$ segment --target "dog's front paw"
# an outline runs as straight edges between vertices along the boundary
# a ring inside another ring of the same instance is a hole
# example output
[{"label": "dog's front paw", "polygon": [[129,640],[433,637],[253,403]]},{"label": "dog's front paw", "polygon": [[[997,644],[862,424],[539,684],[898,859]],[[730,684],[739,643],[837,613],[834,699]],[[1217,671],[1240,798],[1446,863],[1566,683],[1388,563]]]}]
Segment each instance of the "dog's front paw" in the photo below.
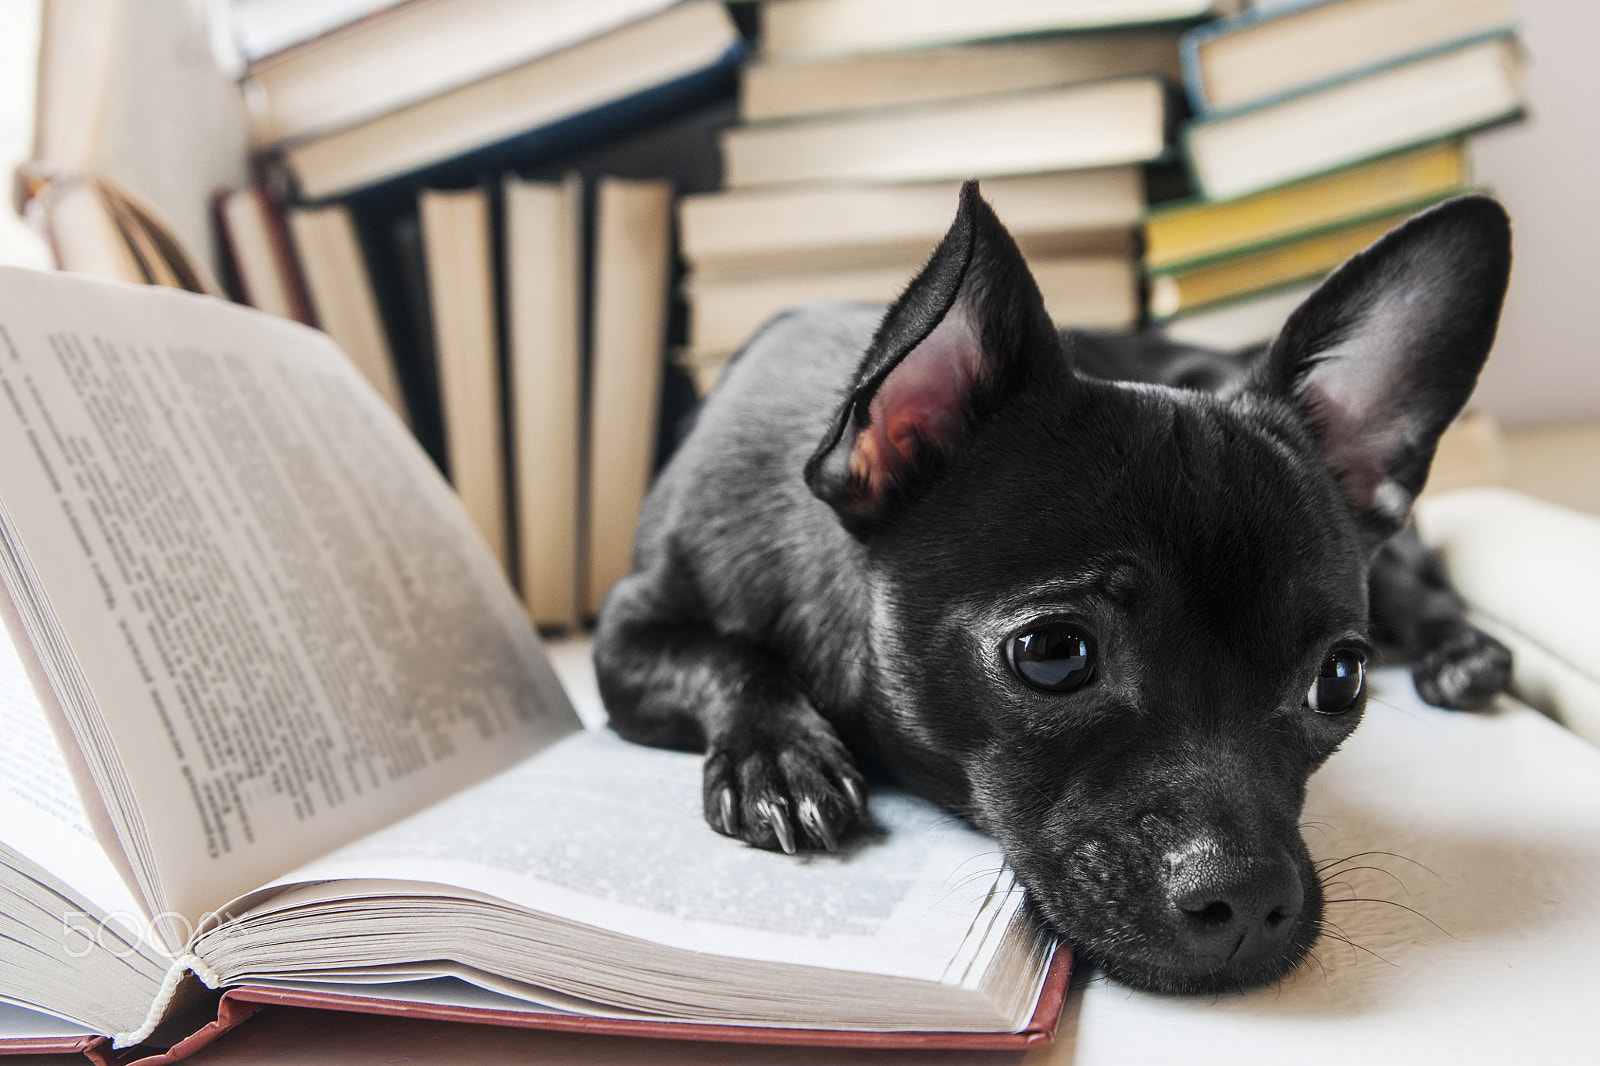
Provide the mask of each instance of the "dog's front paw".
[{"label": "dog's front paw", "polygon": [[808,716],[740,725],[709,746],[703,772],[704,817],[714,830],[760,848],[794,853],[798,848],[835,849],[843,833],[866,814],[866,785],[850,754],[828,724],[812,711]]},{"label": "dog's front paw", "polygon": [[1427,651],[1413,666],[1413,678],[1418,694],[1429,704],[1454,709],[1470,709],[1481,705],[1506,688],[1510,681],[1512,662],[1511,651],[1493,637],[1470,624],[1440,645]]}]

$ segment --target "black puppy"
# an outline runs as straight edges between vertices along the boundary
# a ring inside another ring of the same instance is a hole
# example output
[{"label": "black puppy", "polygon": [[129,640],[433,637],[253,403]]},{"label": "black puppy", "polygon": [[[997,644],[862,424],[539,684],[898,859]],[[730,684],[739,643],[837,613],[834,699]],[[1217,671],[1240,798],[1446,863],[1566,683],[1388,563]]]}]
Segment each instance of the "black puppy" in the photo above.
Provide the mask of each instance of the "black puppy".
[{"label": "black puppy", "polygon": [[704,813],[712,828],[762,848],[831,847],[864,811],[864,784],[850,749],[869,754],[998,840],[1041,913],[1083,953],[1129,984],[1173,992],[1258,985],[1289,972],[1320,932],[1322,894],[1297,826],[1308,776],[1354,729],[1365,705],[1364,666],[1372,649],[1367,580],[1374,554],[1403,527],[1441,433],[1467,399],[1491,344],[1510,266],[1506,215],[1485,197],[1460,198],[1418,216],[1348,262],[1296,311],[1253,372],[1216,393],[1098,379],[1075,371],[1014,242],[969,182],[950,232],[902,297],[888,309],[836,306],[797,311],[767,325],[729,369],[646,502],[632,574],[614,588],[601,614],[594,656],[613,727],[636,742],[705,750]]}]

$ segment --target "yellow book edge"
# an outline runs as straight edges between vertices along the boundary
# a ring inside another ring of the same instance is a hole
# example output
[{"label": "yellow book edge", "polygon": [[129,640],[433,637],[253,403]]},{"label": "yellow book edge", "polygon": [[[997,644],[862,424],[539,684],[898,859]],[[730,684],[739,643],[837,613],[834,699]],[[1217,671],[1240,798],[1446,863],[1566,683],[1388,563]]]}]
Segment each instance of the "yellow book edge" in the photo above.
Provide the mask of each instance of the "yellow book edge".
[{"label": "yellow book edge", "polygon": [[1288,242],[1276,242],[1267,250],[1219,260],[1186,273],[1162,274],[1150,278],[1148,305],[1151,316],[1160,321],[1182,313],[1302,280],[1312,279],[1331,270],[1414,213],[1406,209]]},{"label": "yellow book edge", "polygon": [[[1183,269],[1222,255],[1234,254],[1418,203],[1430,202],[1470,186],[1470,165],[1462,141],[1451,141],[1407,151],[1237,200],[1218,202],[1185,202],[1153,209],[1144,216],[1147,271]],[[1388,192],[1397,185],[1407,187],[1402,194]],[[1325,206],[1331,202],[1343,203],[1342,207]]]}]

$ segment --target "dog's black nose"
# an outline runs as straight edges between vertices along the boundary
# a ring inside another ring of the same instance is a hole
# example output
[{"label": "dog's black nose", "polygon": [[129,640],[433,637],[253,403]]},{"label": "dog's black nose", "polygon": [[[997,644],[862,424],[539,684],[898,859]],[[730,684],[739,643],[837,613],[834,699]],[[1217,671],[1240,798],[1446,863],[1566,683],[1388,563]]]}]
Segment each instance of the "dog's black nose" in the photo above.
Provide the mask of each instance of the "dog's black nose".
[{"label": "dog's black nose", "polygon": [[1183,859],[1174,866],[1167,888],[1184,947],[1194,964],[1243,971],[1277,956],[1288,943],[1304,904],[1305,894],[1299,871],[1287,855],[1273,859],[1234,857],[1207,851]]}]

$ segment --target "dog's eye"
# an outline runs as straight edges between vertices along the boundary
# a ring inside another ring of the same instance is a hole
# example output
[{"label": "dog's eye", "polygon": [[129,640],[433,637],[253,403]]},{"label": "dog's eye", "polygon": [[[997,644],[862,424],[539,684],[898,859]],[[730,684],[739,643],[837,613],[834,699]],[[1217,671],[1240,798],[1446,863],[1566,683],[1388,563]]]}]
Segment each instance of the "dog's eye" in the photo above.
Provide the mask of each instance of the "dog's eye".
[{"label": "dog's eye", "polygon": [[1007,645],[1007,655],[1014,672],[1029,686],[1049,693],[1066,693],[1080,688],[1092,678],[1094,670],[1094,647],[1088,634],[1071,625],[1051,625],[1013,637]]},{"label": "dog's eye", "polygon": [[1364,684],[1365,657],[1359,650],[1344,648],[1332,651],[1322,664],[1308,692],[1307,701],[1311,710],[1320,714],[1337,715],[1350,710],[1361,696]]}]

